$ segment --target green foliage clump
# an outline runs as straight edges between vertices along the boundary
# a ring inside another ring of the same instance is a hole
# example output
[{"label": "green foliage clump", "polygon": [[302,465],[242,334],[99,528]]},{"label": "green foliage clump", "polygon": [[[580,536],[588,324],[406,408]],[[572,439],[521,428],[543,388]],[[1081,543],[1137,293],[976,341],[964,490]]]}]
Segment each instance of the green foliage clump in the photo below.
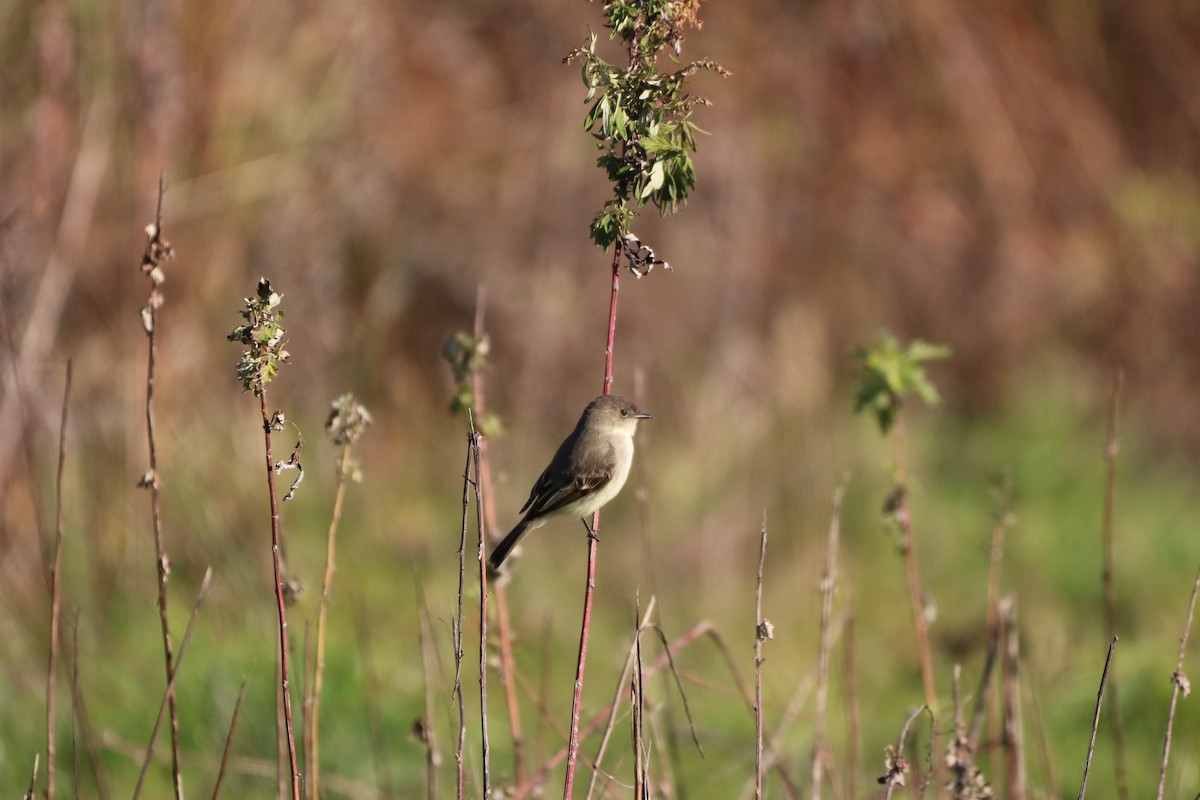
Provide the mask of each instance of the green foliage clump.
[{"label": "green foliage clump", "polygon": [[886,434],[895,422],[905,396],[914,393],[927,404],[934,405],[940,403],[940,395],[926,374],[923,366],[925,362],[947,358],[950,353],[949,348],[916,340],[904,349],[895,337],[884,330],[873,348],[860,348],[858,355],[864,369],[863,377],[856,394],[855,413],[866,411],[874,414],[881,431]]},{"label": "green foliage clump", "polygon": [[569,53],[564,62],[580,61],[590,107],[585,119],[585,127],[598,141],[598,165],[613,184],[613,196],[593,219],[590,230],[593,241],[603,249],[629,234],[629,225],[637,213],[631,205],[655,204],[663,214],[675,211],[695,185],[695,172],[690,154],[696,151],[696,134],[701,131],[690,119],[694,107],[710,104],[706,98],[688,95],[684,90],[686,79],[703,69],[727,76],[729,72],[715,62],[706,60],[693,61],[670,73],[659,72],[658,55],[667,47],[679,55],[685,26],[697,26],[698,0],[620,0],[604,4],[604,14],[612,39],[620,39],[628,54],[628,67],[621,68],[607,62],[596,53],[598,37],[593,33],[585,44]]}]

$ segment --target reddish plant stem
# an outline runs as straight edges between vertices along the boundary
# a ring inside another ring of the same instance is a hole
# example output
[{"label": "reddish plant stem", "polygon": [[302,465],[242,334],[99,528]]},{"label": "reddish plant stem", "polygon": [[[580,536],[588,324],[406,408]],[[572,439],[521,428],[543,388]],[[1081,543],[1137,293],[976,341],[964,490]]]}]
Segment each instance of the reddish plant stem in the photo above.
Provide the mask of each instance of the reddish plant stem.
[{"label": "reddish plant stem", "polygon": [[271,517],[272,551],[275,591],[279,626],[281,690],[291,782],[292,800],[301,800],[301,777],[298,770],[289,683],[289,670],[287,625],[283,581],[278,503],[276,494],[275,477],[271,433],[271,418],[268,410],[265,386],[259,394],[264,433],[266,466]]},{"label": "reddish plant stem", "polygon": [[[588,557],[580,640],[572,704],[571,721],[563,799],[570,800],[572,791],[579,746],[579,723],[594,590],[598,539],[595,534],[587,537],[588,545]],[[603,394],[611,394],[612,380],[612,370],[620,274],[621,240],[614,241],[614,253],[612,261],[612,279],[606,349]],[[591,527],[594,534],[599,532],[600,511],[596,510],[593,515]]]},{"label": "reddish plant stem", "polygon": [[63,505],[63,481],[66,452],[66,439],[72,371],[72,364],[68,360],[61,414],[56,489],[56,532],[52,564],[50,572],[51,598],[50,638],[47,673],[46,716],[47,734],[47,781],[46,798],[54,800],[55,794],[56,739],[55,733],[56,711],[56,685],[61,605],[61,582],[62,548],[64,536]]}]

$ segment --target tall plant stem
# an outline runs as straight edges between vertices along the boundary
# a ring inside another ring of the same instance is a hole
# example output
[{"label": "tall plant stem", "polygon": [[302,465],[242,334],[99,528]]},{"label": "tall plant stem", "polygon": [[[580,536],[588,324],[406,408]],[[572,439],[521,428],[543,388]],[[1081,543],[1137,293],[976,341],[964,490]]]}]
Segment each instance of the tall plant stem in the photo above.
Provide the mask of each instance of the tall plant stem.
[{"label": "tall plant stem", "polygon": [[[506,702],[512,747],[514,782],[519,785],[524,781],[523,744],[523,730],[516,688],[516,665],[513,655],[511,625],[505,584],[499,583],[493,589],[497,614],[498,642],[501,666],[500,674]],[[482,435],[477,441],[480,488],[483,494],[484,529],[489,536],[499,530],[496,521],[491,479],[488,438]],[[482,371],[477,369],[472,372],[472,389],[474,410],[481,423],[486,417],[485,383]],[[485,291],[482,284],[477,290],[474,336],[477,342],[484,336],[484,323]]]},{"label": "tall plant stem", "polygon": [[1198,572],[1194,582],[1183,631],[1180,641],[1180,647],[1176,669],[1171,678],[1173,686],[1163,749],[1158,786],[1156,796],[1157,800],[1163,799],[1177,703],[1181,692],[1186,696],[1190,691],[1190,685],[1182,670],[1187,648],[1187,644],[1194,615],[1197,597],[1200,592],[1200,572]]},{"label": "tall plant stem", "polygon": [[[1107,467],[1103,517],[1103,533],[1104,565],[1102,578],[1104,597],[1104,614],[1106,635],[1111,640],[1117,636],[1116,605],[1114,581],[1114,505],[1117,455],[1119,450],[1118,434],[1119,403],[1124,381],[1123,371],[1118,370],[1114,377],[1109,413],[1108,435],[1104,452]],[[1109,717],[1114,747],[1114,764],[1116,788],[1119,800],[1129,800],[1129,796],[1122,722],[1119,700],[1118,670],[1114,663],[1109,679],[1110,708]]]},{"label": "tall plant stem", "polygon": [[912,615],[924,690],[927,705],[936,716],[937,698],[928,633],[928,628],[922,598],[922,590],[916,554],[911,505],[908,496],[908,477],[906,440],[904,420],[898,417],[893,430],[894,451],[898,483],[901,489],[900,506],[898,513],[902,532],[905,563]]},{"label": "tall plant stem", "polygon": [[[157,584],[157,599],[163,643],[166,681],[171,684],[175,669],[175,660],[169,622],[167,586],[171,564],[165,550],[160,502],[160,478],[158,467],[154,405],[156,378],[158,310],[162,300],[156,283],[152,283],[150,297],[143,311],[148,343],[145,420],[149,453],[149,473],[143,484],[150,491],[152,526],[155,549]],[[168,697],[169,718],[171,737],[173,787],[176,799],[183,800],[184,795],[180,761],[180,733],[175,694],[173,688]],[[164,183],[160,175],[154,228],[144,259],[150,259],[162,242],[162,210]]]},{"label": "tall plant stem", "polygon": [[319,727],[320,705],[323,683],[324,663],[328,610],[335,564],[336,538],[345,498],[348,466],[352,448],[352,442],[346,442],[343,446],[338,470],[335,497],[327,538],[327,556],[317,620],[315,667],[313,671],[312,700],[308,718],[310,750],[307,754],[309,775],[308,784],[311,799],[319,799]]},{"label": "tall plant stem", "polygon": [[55,798],[56,726],[56,685],[59,639],[61,599],[61,580],[62,548],[64,536],[63,507],[63,482],[66,453],[66,439],[72,370],[71,362],[68,360],[60,423],[60,436],[56,488],[56,532],[50,576],[51,596],[50,640],[47,672],[46,716],[47,734],[47,784],[46,797],[50,800]]},{"label": "tall plant stem", "polygon": [[[564,800],[569,800],[572,792],[579,747],[579,726],[586,659],[593,601],[598,538],[595,534],[587,537],[588,553],[583,612],[574,686],[567,760],[563,796]],[[611,394],[613,357],[618,299],[622,244],[619,239],[614,245],[609,316],[605,357],[605,370],[602,394]],[[600,510],[593,513],[591,528],[594,534],[599,532]]]},{"label": "tall plant stem", "polygon": [[764,761],[763,738],[764,732],[763,715],[762,666],[764,659],[762,652],[763,641],[768,637],[768,629],[762,616],[762,589],[767,539],[768,535],[764,510],[764,516],[760,538],[760,554],[757,573],[755,598],[756,612],[755,643],[754,647],[755,661],[755,686],[754,705],[756,740],[755,787],[755,800],[762,800],[764,789]]},{"label": "tall plant stem", "polygon": [[259,394],[264,433],[267,476],[271,516],[272,552],[280,647],[281,690],[291,781],[292,800],[300,800],[301,777],[298,771],[289,682],[289,669],[287,627],[280,539],[279,512],[276,491],[271,432],[272,425],[267,403],[265,386]]}]

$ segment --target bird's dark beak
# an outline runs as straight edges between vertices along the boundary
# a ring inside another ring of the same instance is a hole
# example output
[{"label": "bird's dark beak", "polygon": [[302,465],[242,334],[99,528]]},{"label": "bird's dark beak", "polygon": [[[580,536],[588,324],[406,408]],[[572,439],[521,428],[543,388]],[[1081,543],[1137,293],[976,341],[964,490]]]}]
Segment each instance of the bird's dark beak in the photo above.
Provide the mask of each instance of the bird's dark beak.
[{"label": "bird's dark beak", "polygon": [[640,420],[641,419],[651,419],[651,414],[643,412],[639,412],[635,414],[635,418]]}]

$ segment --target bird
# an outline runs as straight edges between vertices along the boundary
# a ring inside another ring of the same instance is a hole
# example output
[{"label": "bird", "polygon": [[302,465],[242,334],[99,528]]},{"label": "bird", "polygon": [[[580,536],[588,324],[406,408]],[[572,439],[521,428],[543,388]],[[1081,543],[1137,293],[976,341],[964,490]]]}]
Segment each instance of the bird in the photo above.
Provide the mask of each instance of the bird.
[{"label": "bird", "polygon": [[651,418],[650,414],[640,411],[631,401],[616,395],[601,395],[589,402],[572,433],[568,435],[534,485],[526,502],[520,511],[524,516],[493,550],[489,562],[493,570],[498,570],[513,548],[528,531],[541,526],[552,516],[569,515],[580,517],[592,538],[597,536],[586,518],[617,495],[626,481],[632,464],[634,449],[633,437],[639,421]]}]

